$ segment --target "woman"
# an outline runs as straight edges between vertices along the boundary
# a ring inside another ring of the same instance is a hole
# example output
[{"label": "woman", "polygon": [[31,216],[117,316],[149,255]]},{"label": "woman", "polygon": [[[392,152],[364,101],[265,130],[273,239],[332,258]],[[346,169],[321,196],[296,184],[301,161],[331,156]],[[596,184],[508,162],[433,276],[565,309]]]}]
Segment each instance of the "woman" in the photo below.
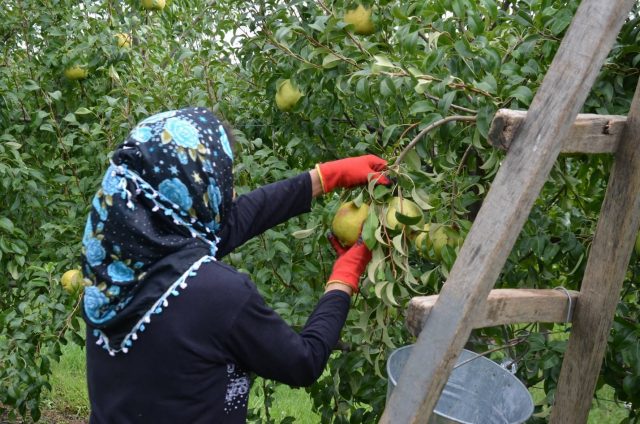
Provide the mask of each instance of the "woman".
[{"label": "woman", "polygon": [[265,303],[250,278],[218,260],[249,239],[294,216],[310,210],[311,198],[337,188],[365,184],[372,175],[386,183],[386,178],[379,175],[386,161],[371,155],[318,164],[315,169],[290,179],[259,188],[233,201],[232,163],[233,157],[228,131],[207,108],[191,108],[157,114],[139,123],[113,155],[112,162],[93,201],[83,237],[83,272],[93,283],[84,289],[83,312],[87,327],[87,371],[92,423],[245,423],[250,382],[248,372],[296,386],[310,385],[320,376],[347,316],[351,293],[358,291],[358,281],[372,255],[361,242],[346,250],[332,240],[339,254],[325,290],[305,327],[298,335]]}]

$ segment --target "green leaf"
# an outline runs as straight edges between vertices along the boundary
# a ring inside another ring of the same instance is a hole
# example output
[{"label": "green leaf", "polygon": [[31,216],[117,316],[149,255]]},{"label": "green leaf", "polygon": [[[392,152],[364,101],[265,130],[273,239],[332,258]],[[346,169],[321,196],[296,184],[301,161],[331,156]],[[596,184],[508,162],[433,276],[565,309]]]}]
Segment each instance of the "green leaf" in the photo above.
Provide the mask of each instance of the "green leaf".
[{"label": "green leaf", "polygon": [[481,136],[486,139],[488,136],[489,128],[495,112],[493,108],[489,106],[484,106],[478,110],[476,122],[476,126]]},{"label": "green leaf", "polygon": [[294,231],[292,234],[293,237],[297,239],[303,239],[308,237],[314,233],[316,227],[313,227],[313,228]]},{"label": "green leaf", "polygon": [[68,122],[71,123],[77,123],[77,120],[74,113],[68,113],[63,119],[63,120]]},{"label": "green leaf", "polygon": [[374,210],[374,208],[370,208],[368,215],[363,226],[362,233],[363,240],[366,246],[372,251],[375,247],[377,242],[375,234],[378,227],[379,223],[377,216]]},{"label": "green leaf", "polygon": [[461,56],[466,58],[470,58],[474,56],[474,54],[470,49],[470,47],[468,43],[465,39],[458,39],[454,44],[456,50]]},{"label": "green leaf", "polygon": [[372,258],[368,265],[367,270],[367,276],[370,281],[375,284],[377,281],[376,277],[378,269],[380,265],[384,264],[385,259],[385,255],[382,248],[378,247],[379,248],[372,249]]},{"label": "green leaf", "polygon": [[399,222],[406,225],[413,225],[417,224],[423,219],[422,215],[416,216],[409,216],[401,214],[397,209],[395,212],[395,216],[398,221]]},{"label": "green leaf", "polygon": [[412,104],[409,113],[411,115],[415,115],[427,112],[433,111],[434,109],[433,103],[430,101],[425,100],[421,100],[416,102]]},{"label": "green leaf", "polygon": [[438,107],[440,110],[442,114],[446,114],[448,111],[454,99],[455,99],[456,93],[455,91],[449,91],[442,97],[438,103]]},{"label": "green leaf", "polygon": [[398,127],[397,123],[386,127],[385,128],[382,135],[382,139],[383,145],[387,145],[394,132]]},{"label": "green leaf", "polygon": [[411,193],[412,200],[422,209],[427,210],[435,208],[429,204],[429,196],[424,190],[419,188],[413,187]]},{"label": "green leaf", "polygon": [[421,159],[417,152],[416,153],[415,149],[410,149],[412,150],[409,150],[404,158],[404,161],[407,165],[409,169],[418,171],[420,170],[422,165],[421,163]]},{"label": "green leaf", "polygon": [[[394,249],[399,253],[404,256],[406,256],[406,253],[404,248],[403,239],[403,235],[402,233],[393,237],[392,241]],[[401,215],[397,213],[396,212],[396,217],[400,217]]]},{"label": "green leaf", "polygon": [[532,93],[531,89],[526,86],[519,86],[508,95],[517,99],[526,105],[529,105],[533,97],[533,93]]},{"label": "green leaf", "polygon": [[384,289],[381,293],[382,301],[391,306],[396,307],[400,306],[397,302],[394,295],[394,289],[395,285],[390,282],[385,285]]},{"label": "green leaf", "polygon": [[323,60],[322,65],[323,68],[332,68],[338,65],[341,60],[339,57],[332,53],[326,55]]},{"label": "green leaf", "polygon": [[40,125],[39,129],[43,131],[47,131],[53,133],[55,133],[55,131],[51,124],[47,123]]},{"label": "green leaf", "polygon": [[384,56],[380,55],[374,55],[375,64],[379,67],[386,68],[396,68],[397,66],[395,65],[388,59]]},{"label": "green leaf", "polygon": [[383,96],[387,97],[396,95],[396,87],[391,78],[386,77],[384,78],[383,78],[380,84],[380,91]]},{"label": "green leaf", "polygon": [[53,92],[48,92],[48,95],[52,98],[56,100],[61,100],[62,96],[62,95],[61,91],[57,90]]},{"label": "green leaf", "polygon": [[382,297],[382,293],[388,283],[385,281],[384,281],[377,283],[374,287],[374,291],[377,298],[381,299]]},{"label": "green leaf", "polygon": [[35,81],[31,80],[26,80],[24,87],[24,89],[28,91],[32,91],[39,90],[40,88],[40,86]]},{"label": "green leaf", "polygon": [[88,109],[84,107],[79,107],[75,112],[76,115],[81,115],[90,114],[92,113],[91,110]]},{"label": "green leaf", "polygon": [[9,219],[5,217],[0,217],[0,228],[10,233],[13,233],[15,229],[13,222]]},{"label": "green leaf", "polygon": [[568,27],[572,20],[572,16],[571,12],[567,9],[562,9],[555,14],[554,15],[551,25],[549,29],[554,35],[558,35],[562,32]]}]

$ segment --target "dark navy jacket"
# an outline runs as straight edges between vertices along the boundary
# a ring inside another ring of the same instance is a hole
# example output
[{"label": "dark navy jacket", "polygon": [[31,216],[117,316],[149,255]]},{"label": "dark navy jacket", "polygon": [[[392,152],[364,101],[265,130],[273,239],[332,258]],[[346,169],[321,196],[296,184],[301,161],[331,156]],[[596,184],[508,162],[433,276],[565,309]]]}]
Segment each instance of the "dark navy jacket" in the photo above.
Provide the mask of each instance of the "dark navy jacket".
[{"label": "dark navy jacket", "polygon": [[[129,351],[112,357],[103,349],[95,344],[96,338],[87,330],[87,375],[91,408],[91,424],[156,424],[245,423],[251,373],[294,386],[309,386],[320,376],[346,319],[350,303],[349,295],[340,291],[331,291],[321,298],[302,331],[297,333],[267,305],[248,276],[221,262],[210,262],[202,265],[196,275],[187,280],[188,286],[160,315],[156,315]],[[296,177],[262,187],[238,198],[220,236],[219,253],[221,258],[252,237],[294,216],[309,211],[311,200],[311,182],[307,172]]]}]

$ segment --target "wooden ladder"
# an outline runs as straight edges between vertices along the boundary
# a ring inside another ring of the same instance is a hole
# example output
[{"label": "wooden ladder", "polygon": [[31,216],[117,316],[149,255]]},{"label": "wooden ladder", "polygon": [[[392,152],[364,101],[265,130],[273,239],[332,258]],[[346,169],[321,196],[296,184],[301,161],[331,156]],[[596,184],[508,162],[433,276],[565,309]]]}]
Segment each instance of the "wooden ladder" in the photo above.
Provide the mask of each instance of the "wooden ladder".
[{"label": "wooden ladder", "polygon": [[[612,45],[635,0],[583,0],[544,79],[527,112],[500,111],[493,120],[491,134],[494,141],[509,149],[439,296],[411,299],[408,312],[408,326],[418,337],[380,421],[386,424],[427,423],[456,360],[474,328],[520,322],[564,322],[567,316],[567,304],[573,304],[571,334],[565,354],[551,416],[551,423],[586,423],[612,321],[640,221],[640,83],[635,92],[628,118],[578,114]],[[609,152],[614,154],[614,162],[580,291],[570,293],[573,302],[567,302],[566,294],[555,290],[491,290],[558,156],[561,151],[594,153]]]}]

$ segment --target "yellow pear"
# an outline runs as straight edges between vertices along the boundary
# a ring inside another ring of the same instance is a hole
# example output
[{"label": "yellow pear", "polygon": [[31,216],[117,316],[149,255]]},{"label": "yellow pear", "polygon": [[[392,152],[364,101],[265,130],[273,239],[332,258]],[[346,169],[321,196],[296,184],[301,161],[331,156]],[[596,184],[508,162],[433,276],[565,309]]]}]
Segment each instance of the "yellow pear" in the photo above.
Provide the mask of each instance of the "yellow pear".
[{"label": "yellow pear", "polygon": [[435,259],[440,260],[442,257],[442,249],[446,246],[455,247],[460,245],[462,240],[459,234],[451,227],[444,225],[438,225],[430,228],[429,234],[429,238],[433,247]]},{"label": "yellow pear", "polygon": [[121,48],[130,48],[132,44],[132,38],[131,34],[123,33],[118,33],[114,35],[117,40],[117,46]]},{"label": "yellow pear", "polygon": [[419,256],[425,257],[429,257],[429,248],[431,247],[431,243],[428,235],[430,224],[425,224],[423,227],[423,232],[418,233],[414,240],[414,245],[417,251]]},{"label": "yellow pear", "polygon": [[83,284],[83,277],[81,271],[76,269],[72,269],[65,272],[61,279],[61,283],[64,289],[68,292],[74,292],[78,290]]},{"label": "yellow pear", "polygon": [[410,218],[420,218],[416,223],[417,226],[421,221],[423,216],[422,211],[418,205],[412,201],[405,198],[395,197],[389,202],[386,215],[386,226],[393,230],[401,228],[404,224],[397,221],[396,212],[401,214]]},{"label": "yellow pear", "polygon": [[353,25],[354,31],[357,34],[364,35],[368,35],[373,34],[375,30],[373,23],[371,19],[372,10],[366,8],[360,3],[357,8],[352,10],[347,11],[344,16],[344,21],[345,23]]},{"label": "yellow pear", "polygon": [[635,253],[640,256],[640,233],[639,231],[636,237],[635,244]]},{"label": "yellow pear", "polygon": [[367,217],[369,209],[368,204],[363,204],[358,208],[352,200],[341,204],[332,221],[332,231],[343,246],[351,246],[355,244],[360,235],[363,224]]},{"label": "yellow pear", "polygon": [[293,107],[303,95],[291,82],[289,78],[279,84],[275,98],[276,104],[278,108],[282,111],[290,111]]},{"label": "yellow pear", "polygon": [[142,0],[142,4],[145,9],[150,10],[160,10],[164,9],[166,3],[165,0]]},{"label": "yellow pear", "polygon": [[85,79],[88,75],[88,70],[82,66],[74,65],[64,70],[64,76],[70,80],[80,80]]}]

